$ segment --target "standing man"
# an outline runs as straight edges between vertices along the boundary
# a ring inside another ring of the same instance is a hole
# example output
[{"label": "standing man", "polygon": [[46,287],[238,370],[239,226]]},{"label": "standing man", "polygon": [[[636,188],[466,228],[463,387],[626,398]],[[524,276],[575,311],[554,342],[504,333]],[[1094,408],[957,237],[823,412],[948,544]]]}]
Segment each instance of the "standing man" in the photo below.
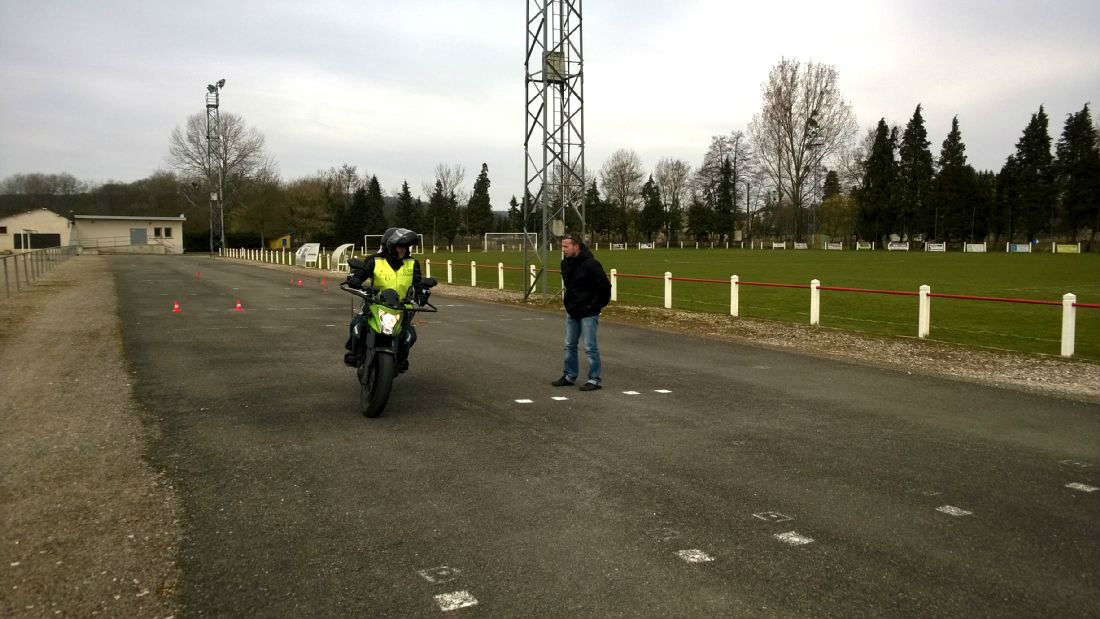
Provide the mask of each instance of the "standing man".
[{"label": "standing man", "polygon": [[579,376],[578,341],[583,337],[588,366],[588,379],[580,388],[581,392],[601,389],[601,362],[597,341],[598,313],[609,303],[611,286],[602,266],[584,244],[579,234],[566,234],[561,241],[562,258],[561,271],[564,287],[564,304],[566,311],[565,330],[564,365],[563,375],[552,383],[553,386],[573,386]]}]

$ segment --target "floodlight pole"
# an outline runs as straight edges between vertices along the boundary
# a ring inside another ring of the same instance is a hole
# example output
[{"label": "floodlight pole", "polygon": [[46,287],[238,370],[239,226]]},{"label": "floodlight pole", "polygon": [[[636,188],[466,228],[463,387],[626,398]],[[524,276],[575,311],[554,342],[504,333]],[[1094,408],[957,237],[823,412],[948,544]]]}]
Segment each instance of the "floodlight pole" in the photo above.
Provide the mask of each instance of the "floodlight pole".
[{"label": "floodlight pole", "polygon": [[216,251],[225,248],[224,209],[224,169],[224,160],[219,117],[220,91],[225,85],[225,80],[221,79],[207,86],[206,101],[207,165],[210,194],[210,256],[214,255]]},{"label": "floodlight pole", "polygon": [[[527,0],[525,62],[525,188],[523,202],[524,272],[532,265],[536,267],[536,277],[525,289],[525,300],[539,287],[544,299],[549,290],[548,277],[551,249],[565,232],[566,213],[571,210],[578,216],[581,236],[586,234],[584,199],[586,181],[584,156],[582,0]],[[526,234],[533,226],[540,231],[535,246]]]}]

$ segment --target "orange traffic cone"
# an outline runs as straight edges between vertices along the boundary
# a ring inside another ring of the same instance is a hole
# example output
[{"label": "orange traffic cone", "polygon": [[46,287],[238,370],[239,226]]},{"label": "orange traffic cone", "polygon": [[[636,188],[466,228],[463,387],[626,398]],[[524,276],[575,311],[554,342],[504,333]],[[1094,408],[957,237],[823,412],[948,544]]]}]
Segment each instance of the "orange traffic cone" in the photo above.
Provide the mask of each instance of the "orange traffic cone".
[{"label": "orange traffic cone", "polygon": [[324,285],[325,285],[325,279],[323,275],[321,278],[321,284]]},{"label": "orange traffic cone", "polygon": [[298,287],[302,287],[302,280],[300,279],[297,280],[297,285]]},{"label": "orange traffic cone", "polygon": [[175,303],[174,304],[172,309],[172,313],[181,313],[181,308],[179,303],[178,300],[173,302]]},{"label": "orange traffic cone", "polygon": [[239,298],[236,302],[236,307],[235,305],[234,311],[238,312],[242,312],[244,311],[240,301]]}]

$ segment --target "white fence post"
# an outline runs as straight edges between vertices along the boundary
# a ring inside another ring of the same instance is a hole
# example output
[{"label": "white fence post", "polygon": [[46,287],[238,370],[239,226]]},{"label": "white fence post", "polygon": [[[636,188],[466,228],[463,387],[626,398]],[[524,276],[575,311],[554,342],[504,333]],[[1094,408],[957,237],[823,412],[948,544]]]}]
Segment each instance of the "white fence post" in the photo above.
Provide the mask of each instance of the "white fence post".
[{"label": "white fence post", "polygon": [[617,302],[617,269],[613,268],[610,272],[611,294],[610,301]]},{"label": "white fence post", "polygon": [[739,278],[736,274],[730,277],[730,283],[731,287],[730,292],[730,315],[737,318],[739,314]]},{"label": "white fence post", "polygon": [[1076,302],[1076,295],[1071,293],[1066,293],[1063,297],[1062,304],[1063,308],[1062,319],[1061,344],[1061,355],[1065,357],[1072,357],[1074,353],[1075,341],[1075,319],[1076,309],[1074,305]]},{"label": "white fence post", "polygon": [[819,325],[820,321],[820,281],[816,279],[812,279],[810,285],[810,325]]},{"label": "white fence post", "polygon": [[431,277],[431,260],[426,258],[425,261],[425,277]]},{"label": "white fence post", "polygon": [[453,265],[452,260],[448,259],[447,262],[447,283],[450,284],[453,282]]},{"label": "white fence post", "polygon": [[471,273],[471,287],[476,287],[477,283],[476,261],[471,261],[470,265]]},{"label": "white fence post", "polygon": [[671,272],[664,272],[664,307],[667,309],[671,309],[672,305],[672,276]]},{"label": "white fence post", "polygon": [[471,245],[469,244],[467,244],[467,252],[470,253],[471,251]]},{"label": "white fence post", "polygon": [[927,338],[930,332],[930,287],[927,285],[921,285],[919,289],[918,333],[918,338]]},{"label": "white fence post", "polygon": [[536,280],[536,268],[534,264],[530,264],[529,267],[529,288],[533,288],[535,284]]},{"label": "white fence post", "polygon": [[504,266],[502,262],[498,262],[498,289],[503,290],[504,288]]}]

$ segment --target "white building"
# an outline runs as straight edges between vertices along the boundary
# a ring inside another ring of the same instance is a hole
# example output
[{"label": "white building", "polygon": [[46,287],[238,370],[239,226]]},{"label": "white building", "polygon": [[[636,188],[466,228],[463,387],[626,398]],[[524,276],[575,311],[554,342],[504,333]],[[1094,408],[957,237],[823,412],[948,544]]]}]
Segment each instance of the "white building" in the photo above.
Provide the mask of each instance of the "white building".
[{"label": "white building", "polygon": [[45,208],[40,208],[0,218],[0,253],[69,245],[71,240],[72,221]]},{"label": "white building", "polygon": [[74,215],[75,225],[72,236],[72,244],[79,246],[86,250],[107,253],[163,253],[180,254],[184,253],[182,225],[186,218],[182,214],[176,217]]}]

